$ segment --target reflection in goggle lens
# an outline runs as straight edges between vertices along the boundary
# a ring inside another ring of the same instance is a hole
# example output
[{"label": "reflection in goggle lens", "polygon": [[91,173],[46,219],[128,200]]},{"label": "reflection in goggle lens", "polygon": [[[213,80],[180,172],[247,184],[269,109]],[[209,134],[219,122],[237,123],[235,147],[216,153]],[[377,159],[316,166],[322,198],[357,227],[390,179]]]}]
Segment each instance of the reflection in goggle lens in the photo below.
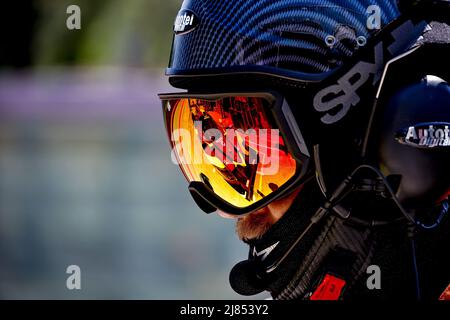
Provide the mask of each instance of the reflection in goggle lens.
[{"label": "reflection in goggle lens", "polygon": [[294,174],[296,170],[296,161],[290,154],[275,122],[267,111],[270,106],[270,102],[260,97],[230,97],[216,100],[198,99],[190,98],[169,101],[171,108],[168,128],[174,148],[175,157],[189,181],[202,181],[217,195],[225,201],[237,207],[246,207],[269,195],[287,182]]}]

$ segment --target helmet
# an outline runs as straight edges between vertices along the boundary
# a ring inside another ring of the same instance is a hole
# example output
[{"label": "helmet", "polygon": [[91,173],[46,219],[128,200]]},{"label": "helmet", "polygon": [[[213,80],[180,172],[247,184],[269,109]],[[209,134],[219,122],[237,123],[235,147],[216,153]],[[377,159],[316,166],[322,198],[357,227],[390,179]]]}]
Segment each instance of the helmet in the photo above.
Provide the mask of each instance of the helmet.
[{"label": "helmet", "polygon": [[[342,65],[345,59],[354,55],[357,50],[365,45],[370,37],[397,17],[399,13],[395,0],[369,1],[352,0],[348,1],[318,0],[286,0],[278,1],[262,0],[257,2],[241,0],[209,1],[189,0],[184,2],[175,22],[175,34],[169,68],[167,72],[174,84],[185,86],[178,81],[182,75],[203,75],[221,73],[246,72],[255,72],[297,78],[301,80],[317,81],[325,78],[334,70]],[[416,41],[417,33],[408,35],[409,40]]]},{"label": "helmet", "polygon": [[[391,64],[388,69],[390,75],[387,79],[380,94],[381,106],[378,118],[375,122],[376,127],[373,139],[374,145],[371,149],[377,154],[378,162],[385,176],[399,176],[399,183],[397,189],[397,196],[406,208],[410,210],[429,210],[438,202],[446,199],[450,194],[450,170],[448,165],[450,160],[450,87],[447,82],[450,78],[450,70],[441,67],[440,63],[445,60],[450,52],[449,46],[437,45],[420,48],[403,59]],[[419,61],[423,61],[418,70],[411,69],[413,65],[417,65]],[[433,56],[435,60],[425,60],[429,56]],[[409,79],[403,81],[399,78]],[[401,74],[398,70],[404,70]]]},{"label": "helmet", "polygon": [[[319,241],[318,233],[326,223],[348,234],[346,218],[362,224],[368,233],[358,231],[349,241],[336,236],[336,240],[346,253],[356,248],[344,247],[352,243],[368,243],[358,257],[369,257],[373,242],[369,228],[389,222],[372,216],[395,204],[411,223],[422,225],[410,211],[417,208],[428,209],[447,196],[450,185],[448,172],[450,119],[448,73],[439,63],[448,59],[448,46],[424,45],[419,42],[430,21],[449,23],[450,3],[444,0],[399,1],[395,0],[350,0],[346,1],[314,0],[247,1],[243,0],[185,0],[175,21],[173,45],[167,75],[172,85],[188,92],[161,95],[166,124],[176,158],[189,182],[189,190],[199,206],[208,213],[217,209],[237,215],[250,213],[285,195],[315,175],[319,186],[326,199],[302,218],[286,214],[268,233],[269,242],[254,244],[255,253],[250,256],[255,265],[241,264],[233,273],[233,283],[241,284],[252,294],[267,286],[267,282],[249,286],[248,275],[257,273],[260,280],[279,267],[292,250],[304,250],[298,244]],[[262,166],[249,160],[254,153],[258,160],[272,153],[283,156],[282,174],[267,174]],[[224,142],[237,137],[238,144],[240,163],[230,156]],[[206,162],[184,163],[188,154],[199,149],[207,153]],[[227,133],[229,128],[246,129],[251,122],[261,132],[252,137],[245,134]],[[277,130],[281,135],[260,143],[263,130]],[[343,218],[338,224],[322,218],[330,212]],[[377,204],[369,212],[370,218],[358,215],[375,199]],[[328,248],[326,253],[312,255],[318,257],[317,268],[328,254]],[[263,252],[272,253],[272,259],[258,258]],[[360,192],[371,191],[367,197],[359,197]],[[296,255],[296,259],[306,258],[304,252]],[[302,225],[295,227],[290,218]],[[215,133],[202,134],[212,128]]]},{"label": "helmet", "polygon": [[[430,20],[448,20],[448,1],[415,1],[404,5],[405,1],[387,0],[368,1],[298,0],[269,1],[233,0],[185,0],[175,20],[174,37],[169,65],[166,72],[172,86],[188,90],[189,97],[185,100],[172,96],[163,96],[165,112],[172,113],[165,118],[170,136],[174,123],[174,106],[183,104],[193,112],[193,99],[198,110],[197,102],[215,100],[204,118],[213,119],[212,112],[222,112],[215,122],[221,121],[224,114],[230,115],[236,104],[253,100],[255,91],[275,92],[273,96],[281,96],[275,115],[266,116],[281,132],[283,141],[287,144],[295,139],[297,146],[286,146],[298,163],[292,178],[283,180],[284,188],[277,184],[268,183],[269,197],[248,188],[258,180],[255,176],[256,169],[234,170],[235,166],[219,165],[208,172],[218,172],[228,184],[231,180],[235,193],[231,197],[245,196],[249,203],[237,208],[229,203],[224,204],[224,195],[216,193],[217,186],[224,188],[223,183],[212,185],[210,176],[182,168],[190,183],[190,190],[195,200],[205,212],[211,212],[218,208],[234,214],[246,214],[284,195],[316,172],[322,191],[335,189],[343,178],[362,160],[366,158],[376,143],[368,143],[374,124],[374,100],[383,78],[386,64],[409,50],[423,33]],[[247,179],[240,183],[236,177],[245,171],[253,174],[241,174]],[[387,165],[386,154],[377,161]],[[233,103],[226,102],[232,92]],[[192,124],[189,130],[197,132]],[[199,97],[195,93],[210,95]],[[279,100],[271,96],[268,100]]]}]

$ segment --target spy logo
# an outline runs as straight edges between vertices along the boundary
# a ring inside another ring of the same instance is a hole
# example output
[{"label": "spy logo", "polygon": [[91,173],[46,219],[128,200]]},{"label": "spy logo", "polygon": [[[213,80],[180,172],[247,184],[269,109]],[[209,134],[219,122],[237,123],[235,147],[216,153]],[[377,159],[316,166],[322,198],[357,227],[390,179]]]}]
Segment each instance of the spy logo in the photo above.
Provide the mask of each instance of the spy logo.
[{"label": "spy logo", "polygon": [[272,251],[276,248],[279,243],[279,240],[278,242],[272,245],[265,249],[258,252],[257,252],[255,247],[254,246],[253,253],[253,257],[261,257],[262,255],[261,261],[264,261]]},{"label": "spy logo", "polygon": [[66,286],[68,290],[81,290],[81,270],[79,266],[75,265],[71,265],[67,267],[66,272],[66,273],[71,275],[66,279]]},{"label": "spy logo", "polygon": [[181,10],[178,14],[175,21],[174,26],[174,31],[176,35],[184,34],[192,31],[198,26],[199,22],[199,20],[195,14],[195,13],[189,10]]},{"label": "spy logo", "polygon": [[66,23],[66,27],[70,30],[80,30],[81,28],[81,10],[79,6],[77,5],[71,5],[67,7],[66,12],[66,13],[71,15],[67,17]]},{"label": "spy logo", "polygon": [[[345,74],[337,80],[337,84],[332,85],[323,89],[316,94],[313,104],[316,111],[326,113],[320,120],[325,124],[333,124],[341,120],[345,117],[352,107],[356,106],[360,101],[360,97],[357,90],[367,83],[373,74],[372,84],[375,86],[381,78],[385,60],[384,51],[384,43],[381,41],[375,45],[373,62],[361,61],[357,63]],[[391,32],[394,42],[385,49],[393,56],[397,55],[412,37],[411,35],[417,34],[417,38],[423,30],[425,25],[422,21],[415,26],[411,21],[407,21]]]},{"label": "spy logo", "polygon": [[[336,84],[319,91],[317,95],[314,98],[314,106],[317,111],[322,112],[328,112],[341,106],[341,109],[336,112],[328,113],[320,119],[324,124],[332,124],[341,120],[348,112],[352,106],[356,106],[360,101],[360,98],[356,91],[367,82],[371,75],[375,75],[374,83],[378,82],[384,61],[383,54],[383,43],[381,42],[376,45],[374,53],[375,59],[373,63],[362,61],[358,62],[351,70],[338,80]],[[353,81],[356,77],[357,81]]]}]

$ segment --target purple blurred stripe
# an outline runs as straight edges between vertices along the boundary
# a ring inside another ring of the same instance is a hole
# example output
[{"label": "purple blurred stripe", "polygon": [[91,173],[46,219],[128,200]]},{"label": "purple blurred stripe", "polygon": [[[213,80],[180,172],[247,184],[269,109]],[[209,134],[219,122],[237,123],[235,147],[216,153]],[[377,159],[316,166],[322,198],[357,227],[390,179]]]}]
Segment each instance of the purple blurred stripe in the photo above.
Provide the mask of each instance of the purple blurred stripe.
[{"label": "purple blurred stripe", "polygon": [[59,120],[99,120],[106,119],[110,120],[127,118],[128,119],[160,115],[160,103],[156,93],[172,91],[165,78],[162,70],[157,72],[145,72],[137,70],[121,69],[96,69],[84,70],[64,68],[63,69],[28,72],[0,73],[0,121],[11,119],[16,120],[26,119]]}]

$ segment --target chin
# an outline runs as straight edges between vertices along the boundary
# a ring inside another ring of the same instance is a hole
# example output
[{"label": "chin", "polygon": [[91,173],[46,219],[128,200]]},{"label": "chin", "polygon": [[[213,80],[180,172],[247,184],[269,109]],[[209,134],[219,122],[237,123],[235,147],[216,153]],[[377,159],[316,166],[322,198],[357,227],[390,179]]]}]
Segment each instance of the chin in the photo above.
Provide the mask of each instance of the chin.
[{"label": "chin", "polygon": [[261,238],[270,228],[275,222],[273,218],[268,209],[263,209],[261,210],[238,219],[236,226],[236,232],[240,240],[246,241],[247,240],[252,240]]}]

